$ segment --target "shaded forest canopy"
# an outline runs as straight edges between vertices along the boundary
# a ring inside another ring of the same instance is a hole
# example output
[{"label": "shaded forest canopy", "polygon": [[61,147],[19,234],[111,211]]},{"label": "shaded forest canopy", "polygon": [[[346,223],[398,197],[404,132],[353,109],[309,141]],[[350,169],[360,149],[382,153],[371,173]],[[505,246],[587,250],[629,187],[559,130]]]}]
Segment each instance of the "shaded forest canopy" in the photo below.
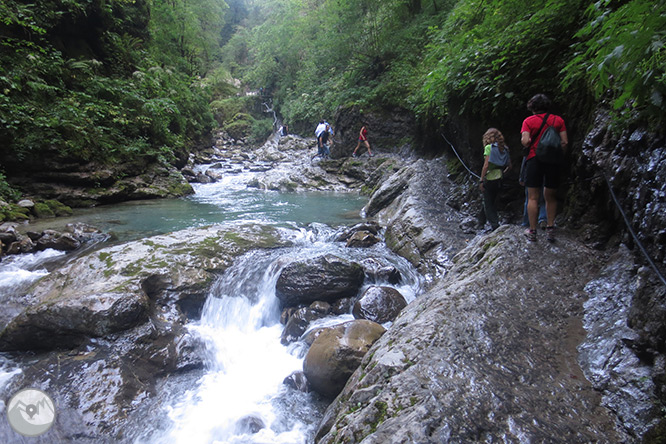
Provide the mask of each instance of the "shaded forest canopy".
[{"label": "shaded forest canopy", "polygon": [[[613,112],[615,129],[621,130],[638,124],[660,129],[666,115],[666,1],[502,0],[158,0],[47,0],[36,2],[6,0],[0,3],[0,141],[3,166],[19,161],[27,165],[42,155],[78,161],[116,162],[141,156],[170,163],[218,125],[260,141],[271,129],[271,124],[248,98],[239,95],[238,85],[270,92],[277,111],[291,127],[305,131],[322,116],[332,116],[340,106],[356,106],[362,113],[402,107],[413,112],[423,132],[433,131],[447,116],[456,115],[511,128],[524,116],[526,100],[536,92],[546,92],[559,106],[560,112],[583,123],[590,120],[593,109],[601,104]],[[6,171],[0,173],[0,196],[7,200],[17,196],[4,180]]]}]

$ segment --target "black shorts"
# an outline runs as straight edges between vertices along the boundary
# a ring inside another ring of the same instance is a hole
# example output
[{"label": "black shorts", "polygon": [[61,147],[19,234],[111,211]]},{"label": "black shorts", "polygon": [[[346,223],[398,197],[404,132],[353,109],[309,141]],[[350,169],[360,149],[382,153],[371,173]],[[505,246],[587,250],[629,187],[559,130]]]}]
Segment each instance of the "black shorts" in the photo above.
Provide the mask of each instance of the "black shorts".
[{"label": "black shorts", "polygon": [[559,186],[562,166],[557,164],[547,164],[539,162],[535,156],[527,161],[526,166],[526,176],[525,185],[529,188],[539,188],[543,187],[553,189],[557,189]]}]

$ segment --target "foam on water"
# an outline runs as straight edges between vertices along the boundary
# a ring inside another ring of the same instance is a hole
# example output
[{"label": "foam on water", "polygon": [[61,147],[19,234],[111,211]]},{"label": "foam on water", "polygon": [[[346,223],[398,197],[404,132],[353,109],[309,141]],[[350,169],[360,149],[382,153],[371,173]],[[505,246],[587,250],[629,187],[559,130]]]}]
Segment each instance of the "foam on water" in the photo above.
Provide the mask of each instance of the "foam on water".
[{"label": "foam on water", "polygon": [[0,296],[6,295],[13,296],[17,289],[33,282],[49,273],[42,265],[49,260],[65,255],[65,252],[48,249],[43,251],[32,254],[13,255],[5,257],[0,264]]}]

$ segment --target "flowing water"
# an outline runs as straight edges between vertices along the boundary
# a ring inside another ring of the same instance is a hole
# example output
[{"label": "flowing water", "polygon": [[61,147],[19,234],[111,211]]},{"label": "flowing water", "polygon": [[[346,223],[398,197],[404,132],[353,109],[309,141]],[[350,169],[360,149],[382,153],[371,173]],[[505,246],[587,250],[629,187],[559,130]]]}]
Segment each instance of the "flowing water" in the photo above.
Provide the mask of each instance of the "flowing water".
[{"label": "flowing water", "polygon": [[[196,194],[188,198],[128,203],[76,212],[74,218],[58,220],[62,225],[74,221],[86,222],[114,235],[117,242],[136,239],[190,227],[230,221],[245,221],[281,226],[296,245],[289,248],[252,251],[237,259],[212,287],[200,320],[191,324],[190,329],[203,342],[205,351],[205,371],[199,380],[178,390],[178,396],[173,396],[151,411],[147,422],[155,426],[128,435],[138,436],[136,443],[303,443],[310,442],[325,405],[315,394],[299,392],[284,385],[282,381],[294,371],[301,370],[306,346],[298,342],[285,347],[281,343],[280,308],[275,293],[275,286],[280,270],[290,262],[328,253],[358,261],[370,258],[382,265],[393,265],[401,272],[403,280],[397,288],[409,302],[417,296],[422,284],[421,277],[406,260],[393,254],[382,243],[367,249],[348,249],[333,240],[339,230],[360,220],[360,210],[366,199],[354,194],[328,193],[278,193],[246,188],[252,174],[228,176],[217,184],[195,185]],[[0,263],[0,292],[14,291],[24,287],[48,272],[44,265],[61,254],[49,251],[34,255],[27,255],[13,263]],[[21,370],[0,355],[0,388]],[[313,326],[332,325],[352,319],[351,314],[319,320]],[[39,226],[31,225],[30,229],[39,230]]]}]

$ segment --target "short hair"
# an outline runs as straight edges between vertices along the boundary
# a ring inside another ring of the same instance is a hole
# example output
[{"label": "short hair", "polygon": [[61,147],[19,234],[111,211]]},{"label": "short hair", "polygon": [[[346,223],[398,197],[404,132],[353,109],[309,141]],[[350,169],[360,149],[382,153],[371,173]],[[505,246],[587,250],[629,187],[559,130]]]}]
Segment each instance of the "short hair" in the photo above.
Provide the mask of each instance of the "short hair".
[{"label": "short hair", "polygon": [[500,146],[504,147],[505,143],[504,138],[502,134],[498,129],[494,128],[490,128],[483,134],[482,141],[484,146],[494,143],[496,143]]},{"label": "short hair", "polygon": [[551,102],[549,98],[544,94],[536,94],[527,102],[527,106],[528,110],[534,113],[542,112],[546,112],[550,110],[551,106]]}]

